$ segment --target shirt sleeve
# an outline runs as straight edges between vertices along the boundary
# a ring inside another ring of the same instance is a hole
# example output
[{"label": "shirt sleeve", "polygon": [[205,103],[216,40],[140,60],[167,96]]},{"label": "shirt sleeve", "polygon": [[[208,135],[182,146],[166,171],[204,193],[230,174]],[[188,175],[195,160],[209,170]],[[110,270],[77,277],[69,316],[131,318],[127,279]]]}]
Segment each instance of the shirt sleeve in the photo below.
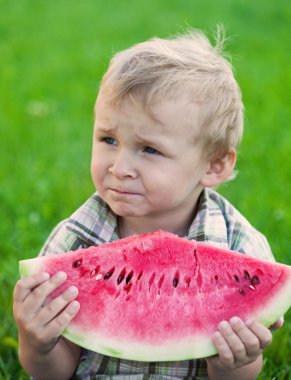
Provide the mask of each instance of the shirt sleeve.
[{"label": "shirt sleeve", "polygon": [[53,230],[47,239],[45,243],[39,252],[39,256],[51,255],[52,254],[57,254],[79,249],[80,248],[85,248],[84,243],[72,232],[68,226],[67,219],[59,223]]},{"label": "shirt sleeve", "polygon": [[[208,191],[208,196],[211,201],[208,206],[210,209],[212,217],[211,222],[216,226],[219,220],[223,227],[219,231],[224,231],[224,227],[226,230],[226,238],[229,249],[256,257],[256,258],[274,262],[275,260],[268,242],[265,236],[254,227],[229,201],[215,191]],[[220,214],[221,219],[217,218]]]},{"label": "shirt sleeve", "polygon": [[234,226],[234,232],[231,241],[231,248],[232,250],[247,254],[256,257],[256,258],[274,262],[275,260],[273,255],[269,244],[265,236],[249,224],[235,223]]}]

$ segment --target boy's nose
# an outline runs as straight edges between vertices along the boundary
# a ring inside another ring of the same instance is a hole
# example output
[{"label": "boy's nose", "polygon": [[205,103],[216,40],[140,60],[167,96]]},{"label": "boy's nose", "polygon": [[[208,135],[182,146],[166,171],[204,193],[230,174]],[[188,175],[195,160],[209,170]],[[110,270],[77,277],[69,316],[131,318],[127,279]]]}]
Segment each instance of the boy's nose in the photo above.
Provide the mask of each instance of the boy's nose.
[{"label": "boy's nose", "polygon": [[121,179],[122,178],[126,177],[135,178],[137,177],[137,172],[134,166],[134,159],[128,153],[124,152],[119,152],[119,154],[115,157],[114,161],[110,167],[109,168],[109,172],[117,178]]}]

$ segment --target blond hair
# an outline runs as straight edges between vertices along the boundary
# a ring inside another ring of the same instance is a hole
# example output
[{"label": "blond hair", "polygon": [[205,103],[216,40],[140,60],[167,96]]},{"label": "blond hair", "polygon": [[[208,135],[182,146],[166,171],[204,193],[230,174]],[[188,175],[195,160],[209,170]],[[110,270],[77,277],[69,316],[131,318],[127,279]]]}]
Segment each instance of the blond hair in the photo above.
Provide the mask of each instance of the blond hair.
[{"label": "blond hair", "polygon": [[222,50],[224,39],[219,32],[215,47],[201,31],[192,30],[185,34],[169,39],[154,38],[148,41],[137,44],[130,48],[116,54],[112,59],[102,81],[99,94],[105,94],[107,100],[116,104],[128,96],[139,101],[148,109],[153,105],[159,104],[166,100],[171,100],[186,94],[190,104],[195,103],[200,105],[199,126],[199,140],[203,143],[205,154],[212,159],[224,157],[233,147],[236,151],[241,139],[243,130],[243,106],[240,89],[235,79],[230,62],[225,58]]}]

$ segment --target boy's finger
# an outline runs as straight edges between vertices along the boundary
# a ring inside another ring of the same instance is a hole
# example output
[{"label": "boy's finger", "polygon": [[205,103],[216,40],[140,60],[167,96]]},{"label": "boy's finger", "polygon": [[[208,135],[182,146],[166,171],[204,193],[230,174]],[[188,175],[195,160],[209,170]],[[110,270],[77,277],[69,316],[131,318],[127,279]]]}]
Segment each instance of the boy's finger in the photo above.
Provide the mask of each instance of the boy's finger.
[{"label": "boy's finger", "polygon": [[214,334],[213,341],[218,352],[220,364],[222,364],[222,366],[227,366],[228,368],[232,368],[234,364],[234,357],[232,352],[225,338],[221,333],[221,332],[218,331]]},{"label": "boy's finger", "polygon": [[37,312],[43,305],[49,294],[51,293],[65,281],[67,277],[65,272],[58,272],[46,282],[41,284],[32,290],[27,298],[23,304],[22,308],[24,313],[28,316]]},{"label": "boy's finger", "polygon": [[44,325],[46,324],[54,318],[66,307],[68,303],[72,301],[76,298],[78,294],[78,289],[74,286],[70,286],[67,290],[47,304],[43,307],[41,309],[38,315],[38,320]]},{"label": "boy's finger", "polygon": [[31,276],[25,277],[24,277],[17,282],[14,291],[14,302],[18,303],[22,303],[31,292],[32,290],[50,278],[49,274],[45,272],[41,273],[39,273]]},{"label": "boy's finger", "polygon": [[223,321],[219,324],[219,330],[228,344],[233,354],[235,361],[239,361],[240,362],[245,360],[247,356],[246,353],[245,345],[244,344],[240,338],[232,328],[232,327],[229,322]]},{"label": "boy's finger", "polygon": [[74,300],[55,318],[45,327],[48,329],[50,329],[50,333],[54,336],[59,336],[63,333],[64,329],[68,326],[71,321],[76,315],[80,309],[80,305],[78,301]]},{"label": "boy's finger", "polygon": [[272,341],[272,335],[271,331],[260,323],[255,321],[248,321],[247,320],[246,325],[251,332],[255,335],[259,342],[260,347],[262,350],[269,346]]},{"label": "boy's finger", "polygon": [[245,347],[246,352],[248,356],[257,356],[261,351],[260,341],[256,335],[251,331],[241,319],[237,317],[233,317],[230,321],[230,324],[232,328],[243,343]]}]

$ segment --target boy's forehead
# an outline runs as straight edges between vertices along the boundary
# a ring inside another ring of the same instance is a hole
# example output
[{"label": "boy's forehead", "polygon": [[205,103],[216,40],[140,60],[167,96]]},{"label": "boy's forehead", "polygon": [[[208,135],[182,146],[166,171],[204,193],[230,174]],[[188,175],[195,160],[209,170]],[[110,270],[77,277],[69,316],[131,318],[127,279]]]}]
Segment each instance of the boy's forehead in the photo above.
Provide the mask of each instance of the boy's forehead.
[{"label": "boy's forehead", "polygon": [[116,113],[124,117],[141,114],[145,117],[147,117],[160,126],[169,126],[175,124],[176,127],[189,127],[192,129],[197,128],[199,121],[199,113],[201,106],[198,102],[191,101],[188,96],[177,96],[176,98],[172,97],[164,100],[158,103],[150,104],[144,104],[139,99],[127,97],[117,102],[112,102],[103,95],[99,96],[95,104],[94,110],[95,118],[97,115],[99,120],[107,121],[113,118]]}]

